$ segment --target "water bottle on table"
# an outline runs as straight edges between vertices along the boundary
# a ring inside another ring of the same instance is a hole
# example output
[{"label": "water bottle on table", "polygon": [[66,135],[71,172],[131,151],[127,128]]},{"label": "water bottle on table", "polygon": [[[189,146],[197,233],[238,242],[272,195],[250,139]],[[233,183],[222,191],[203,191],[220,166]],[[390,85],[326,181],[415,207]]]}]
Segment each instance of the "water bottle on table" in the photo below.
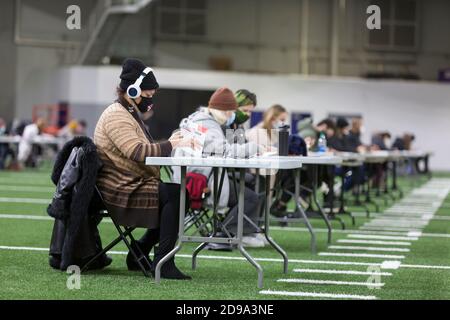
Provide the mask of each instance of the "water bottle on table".
[{"label": "water bottle on table", "polygon": [[324,133],[320,133],[318,141],[318,151],[319,153],[323,153],[327,152],[327,142],[326,137]]}]

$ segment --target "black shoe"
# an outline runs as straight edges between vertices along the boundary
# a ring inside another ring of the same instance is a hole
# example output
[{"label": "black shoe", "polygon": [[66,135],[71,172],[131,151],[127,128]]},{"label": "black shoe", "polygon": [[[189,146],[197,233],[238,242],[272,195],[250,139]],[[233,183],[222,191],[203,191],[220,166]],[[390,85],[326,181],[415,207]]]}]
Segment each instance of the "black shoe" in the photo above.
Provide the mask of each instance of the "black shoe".
[{"label": "black shoe", "polygon": [[[161,269],[161,278],[165,279],[184,280],[190,280],[193,278],[190,276],[186,275],[179,270],[176,266],[173,259],[171,259],[164,264]],[[151,272],[154,278],[155,275],[155,269],[157,264],[155,260]]]},{"label": "black shoe", "polygon": [[278,201],[276,201],[272,206],[270,210],[270,212],[273,216],[278,217],[285,217],[287,214],[287,206],[284,204],[282,204]]},{"label": "black shoe", "polygon": [[[138,263],[131,252],[129,252],[126,259],[126,263],[129,271],[140,271],[142,270]],[[151,271],[152,261],[147,254],[141,261],[141,263],[144,267],[146,271]],[[134,252],[138,255],[139,255],[139,251],[137,247],[137,244],[138,243],[134,242],[130,245],[133,247]]]},{"label": "black shoe", "polygon": [[[87,270],[100,270],[108,266],[112,263],[112,258],[111,258],[105,254],[102,256],[101,256],[94,261],[88,266]],[[84,261],[79,265],[84,265],[92,259],[92,257],[87,257],[89,258],[83,259]]]},{"label": "black shoe", "polygon": [[49,264],[52,268],[57,269],[59,270],[60,268],[61,261],[60,257],[58,257],[54,255],[50,255],[49,258]]}]

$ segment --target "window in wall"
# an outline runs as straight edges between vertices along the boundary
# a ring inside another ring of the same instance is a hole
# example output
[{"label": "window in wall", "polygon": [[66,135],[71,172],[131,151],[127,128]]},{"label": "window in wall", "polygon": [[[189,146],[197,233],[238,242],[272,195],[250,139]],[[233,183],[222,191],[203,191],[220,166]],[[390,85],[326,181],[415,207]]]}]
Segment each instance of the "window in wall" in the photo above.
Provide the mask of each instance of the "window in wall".
[{"label": "window in wall", "polygon": [[393,50],[393,51],[402,50],[413,50],[417,49],[418,43],[419,26],[418,11],[418,0],[371,0],[368,4],[374,4],[379,6],[381,11],[381,30],[368,30],[368,45],[370,49]]},{"label": "window in wall", "polygon": [[156,33],[158,38],[171,39],[196,39],[203,38],[206,34],[206,12],[207,0],[159,0],[156,7],[157,19]]}]

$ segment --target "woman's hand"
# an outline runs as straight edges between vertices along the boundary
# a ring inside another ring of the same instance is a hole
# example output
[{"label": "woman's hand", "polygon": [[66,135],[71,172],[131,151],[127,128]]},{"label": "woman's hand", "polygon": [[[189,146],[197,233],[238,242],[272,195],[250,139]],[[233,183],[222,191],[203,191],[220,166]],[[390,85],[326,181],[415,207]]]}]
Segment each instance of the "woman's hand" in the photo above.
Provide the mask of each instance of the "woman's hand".
[{"label": "woman's hand", "polygon": [[176,131],[178,132],[173,133],[171,137],[170,136],[169,141],[172,145],[173,149],[181,147],[188,147],[194,149],[198,149],[201,147],[200,146],[196,140],[191,137],[183,137],[183,136],[180,131]]}]

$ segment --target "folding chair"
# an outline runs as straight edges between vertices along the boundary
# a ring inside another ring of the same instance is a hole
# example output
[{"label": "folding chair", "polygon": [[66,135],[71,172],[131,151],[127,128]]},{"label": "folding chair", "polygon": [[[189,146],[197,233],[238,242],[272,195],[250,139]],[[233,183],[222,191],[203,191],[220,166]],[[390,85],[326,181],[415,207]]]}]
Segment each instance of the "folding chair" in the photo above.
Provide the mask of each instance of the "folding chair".
[{"label": "folding chair", "polygon": [[[139,247],[130,245],[135,242],[135,240],[132,234],[135,228],[133,227],[123,227],[118,224],[115,220],[113,216],[111,216],[107,210],[107,207],[100,192],[96,185],[95,187],[94,196],[102,205],[98,213],[101,218],[110,218],[118,232],[119,236],[115,239],[101,251],[97,254],[83,266],[81,272],[87,271],[89,266],[97,259],[105,254],[114,247],[120,242],[123,241],[137,262],[145,277],[150,277],[149,271],[148,273],[144,265],[145,263],[149,270],[152,267]],[[128,237],[131,241],[131,242],[126,238]]]}]

